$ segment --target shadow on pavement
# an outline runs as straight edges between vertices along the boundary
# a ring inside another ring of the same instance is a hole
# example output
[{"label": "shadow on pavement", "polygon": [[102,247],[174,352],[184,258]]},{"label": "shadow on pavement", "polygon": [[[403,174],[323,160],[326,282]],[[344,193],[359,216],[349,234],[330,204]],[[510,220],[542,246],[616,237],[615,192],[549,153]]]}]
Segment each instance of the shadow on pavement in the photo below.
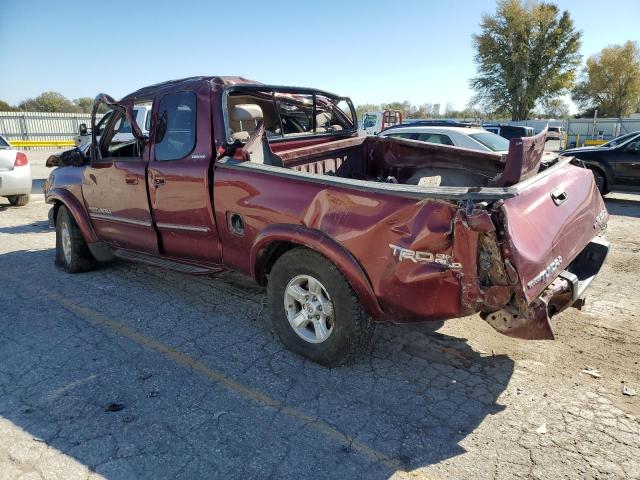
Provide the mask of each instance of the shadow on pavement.
[{"label": "shadow on pavement", "polygon": [[640,217],[640,197],[638,202],[630,199],[612,198],[604,197],[606,207],[608,211],[611,215],[618,215],[632,217]]},{"label": "shadow on pavement", "polygon": [[[44,220],[40,221],[35,221],[29,224],[24,224],[13,226],[6,226],[4,227],[0,226],[0,233],[14,234],[35,233],[45,232],[49,232],[53,230],[49,225],[48,220]],[[14,207],[17,208],[22,208],[20,207]]]},{"label": "shadow on pavement", "polygon": [[[515,365],[507,356],[487,356],[470,348],[464,339],[436,333],[437,324],[414,326],[380,325],[372,352],[351,366],[328,370],[285,351],[269,330],[261,288],[244,289],[243,280],[191,277],[140,265],[113,263],[86,274],[69,275],[54,269],[54,250],[22,251],[0,255],[0,303],[3,307],[0,335],[0,415],[30,434],[108,478],[267,478],[388,478],[397,468],[414,469],[439,462],[465,452],[460,443],[488,416],[505,409],[496,401],[510,380]],[[175,360],[185,357],[195,362],[190,369]],[[9,278],[26,279],[8,284]]]}]

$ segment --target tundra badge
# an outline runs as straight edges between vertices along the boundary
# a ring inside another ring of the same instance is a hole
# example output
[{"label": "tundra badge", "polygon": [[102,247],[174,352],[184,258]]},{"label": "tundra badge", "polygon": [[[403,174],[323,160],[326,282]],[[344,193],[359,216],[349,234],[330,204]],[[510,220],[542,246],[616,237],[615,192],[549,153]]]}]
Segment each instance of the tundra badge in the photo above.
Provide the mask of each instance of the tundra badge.
[{"label": "tundra badge", "polygon": [[553,260],[546,268],[535,277],[527,284],[527,288],[530,289],[536,285],[548,279],[550,275],[558,269],[562,263],[562,258],[563,257],[559,256]]},{"label": "tundra badge", "polygon": [[391,244],[388,244],[392,251],[393,256],[398,258],[398,261],[409,260],[415,263],[434,263],[452,269],[461,269],[462,267],[461,263],[454,262],[452,256],[438,253],[434,254],[430,252],[409,250],[399,246]]}]

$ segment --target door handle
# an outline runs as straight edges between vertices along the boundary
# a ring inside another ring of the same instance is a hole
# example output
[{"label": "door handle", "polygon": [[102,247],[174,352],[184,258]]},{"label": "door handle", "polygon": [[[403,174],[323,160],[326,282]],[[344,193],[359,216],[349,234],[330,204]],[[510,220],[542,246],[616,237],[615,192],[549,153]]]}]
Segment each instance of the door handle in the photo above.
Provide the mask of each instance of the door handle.
[{"label": "door handle", "polygon": [[155,175],[152,180],[154,187],[156,187],[156,188],[165,184],[165,178],[161,176]]},{"label": "door handle", "polygon": [[566,192],[561,190],[556,190],[551,193],[551,197],[555,204],[559,206],[560,205],[566,201],[568,197]]},{"label": "door handle", "polygon": [[137,176],[133,175],[127,175],[126,174],[125,179],[126,184],[131,185],[137,185],[139,181]]},{"label": "door handle", "polygon": [[149,172],[149,178],[150,182],[154,188],[158,188],[160,186],[165,184],[165,179],[163,175],[155,171],[150,169]]}]

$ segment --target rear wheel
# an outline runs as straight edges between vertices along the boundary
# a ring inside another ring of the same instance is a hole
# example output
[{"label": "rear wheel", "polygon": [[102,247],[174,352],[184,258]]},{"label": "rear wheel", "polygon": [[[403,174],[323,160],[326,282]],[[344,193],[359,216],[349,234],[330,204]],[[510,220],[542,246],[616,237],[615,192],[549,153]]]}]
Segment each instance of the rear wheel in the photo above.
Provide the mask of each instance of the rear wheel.
[{"label": "rear wheel", "polygon": [[9,201],[12,206],[23,206],[27,205],[30,199],[30,195],[29,194],[25,194],[23,195],[15,195],[9,196],[7,197]]},{"label": "rear wheel", "polygon": [[57,212],[56,223],[56,265],[62,269],[70,273],[75,273],[89,271],[95,267],[96,261],[89,250],[76,222],[65,206],[61,206]]},{"label": "rear wheel", "polygon": [[361,353],[370,347],[374,329],[374,325],[364,311],[351,287],[335,266],[321,255],[305,248],[295,248],[282,255],[273,267],[269,276],[268,293],[271,311],[271,320],[273,328],[284,345],[293,352],[326,366],[333,367],[348,363]]}]

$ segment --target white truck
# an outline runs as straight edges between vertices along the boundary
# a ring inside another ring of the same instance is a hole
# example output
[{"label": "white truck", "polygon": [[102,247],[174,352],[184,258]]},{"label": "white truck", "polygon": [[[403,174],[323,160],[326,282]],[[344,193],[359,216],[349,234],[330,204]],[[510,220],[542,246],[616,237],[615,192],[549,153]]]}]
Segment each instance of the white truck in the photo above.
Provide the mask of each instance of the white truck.
[{"label": "white truck", "polygon": [[[137,124],[141,127],[142,133],[148,135],[151,122],[151,103],[143,103],[134,105],[134,114]],[[134,139],[131,126],[125,118],[115,126],[117,132],[112,141],[119,143]],[[79,134],[75,139],[76,146],[80,148],[91,143],[91,130],[84,123],[79,125]],[[113,111],[110,110],[102,117],[96,126],[97,132],[97,137],[99,138],[112,115]]]},{"label": "white truck", "polygon": [[383,110],[385,111],[371,112],[364,112],[363,119],[359,129],[361,134],[370,135],[376,135],[386,128],[394,125],[401,124],[403,120],[402,112],[395,110]]}]

